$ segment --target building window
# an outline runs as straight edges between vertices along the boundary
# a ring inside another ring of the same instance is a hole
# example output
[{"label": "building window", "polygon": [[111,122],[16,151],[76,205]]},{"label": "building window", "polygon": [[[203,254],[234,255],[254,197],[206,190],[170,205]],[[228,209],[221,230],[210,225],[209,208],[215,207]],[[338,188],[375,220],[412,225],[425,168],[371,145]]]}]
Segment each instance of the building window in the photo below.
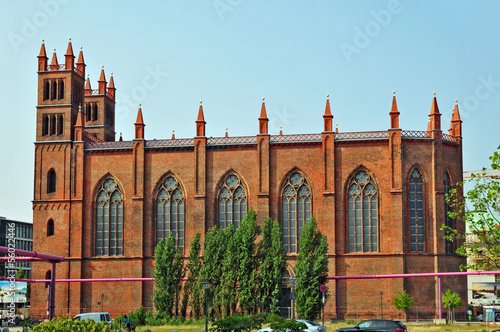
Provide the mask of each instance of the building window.
[{"label": "building window", "polygon": [[47,115],[43,115],[42,122],[42,136],[44,136],[48,135],[49,121],[49,117]]},{"label": "building window", "polygon": [[298,244],[300,240],[300,236],[305,223],[311,219],[311,209],[312,196],[309,184],[302,174],[297,171],[294,171],[286,178],[282,192],[282,216],[283,244],[287,253],[296,253],[299,251]]},{"label": "building window", "polygon": [[185,213],[184,194],[181,186],[179,182],[171,175],[165,178],[162,182],[158,191],[156,203],[157,209],[156,232],[157,243],[166,238],[172,233],[175,237],[177,247],[184,247],[184,219]]},{"label": "building window", "polygon": [[50,169],[48,173],[47,174],[47,193],[54,193],[56,190],[56,172],[53,170],[55,169]]},{"label": "building window", "polygon": [[56,117],[55,115],[51,115],[50,118],[50,135],[55,135],[56,133]]},{"label": "building window", "polygon": [[244,184],[238,176],[234,173],[229,173],[222,182],[219,188],[218,199],[218,224],[220,229],[225,229],[229,224],[233,224],[236,230],[238,228],[241,221],[247,215],[247,196]]},{"label": "building window", "polygon": [[55,100],[57,97],[57,83],[56,81],[52,81],[51,94],[51,100]]},{"label": "building window", "polygon": [[96,233],[95,252],[96,256],[114,256],[123,254],[123,195],[121,189],[113,178],[107,178],[101,185],[97,193],[96,206]]},{"label": "building window", "polygon": [[58,99],[64,99],[64,82],[63,80],[59,80],[59,84]]},{"label": "building window", "polygon": [[410,175],[409,184],[409,200],[410,230],[410,248],[411,252],[424,252],[424,220],[423,197],[423,179],[421,174],[418,169],[414,169]]},{"label": "building window", "polygon": [[[50,219],[47,224],[47,236],[53,236],[54,234],[54,221],[51,219]],[[30,250],[29,248],[28,250]]]},{"label": "building window", "polygon": [[57,119],[57,135],[59,135],[63,134],[63,116],[61,115],[59,115]]},{"label": "building window", "polygon": [[91,104],[89,103],[87,103],[85,107],[86,122],[90,122],[91,120]]},{"label": "building window", "polygon": [[377,188],[373,178],[364,170],[359,170],[349,182],[347,199],[348,207],[348,252],[376,252],[378,249],[378,197]]},{"label": "building window", "polygon": [[[451,208],[446,200],[446,196],[450,193],[451,187],[451,183],[449,175],[447,172],[445,172],[443,180],[444,204],[444,216],[445,226],[452,228],[454,228],[454,226],[453,219],[449,216],[449,212],[451,212]],[[454,242],[448,239],[445,239],[445,250],[446,254],[455,254],[453,243]]]},{"label": "building window", "polygon": [[44,101],[49,99],[50,91],[50,85],[49,81],[45,80],[44,82],[43,99]]},{"label": "building window", "polygon": [[98,119],[98,105],[97,103],[93,103],[92,106],[92,121],[97,121]]}]

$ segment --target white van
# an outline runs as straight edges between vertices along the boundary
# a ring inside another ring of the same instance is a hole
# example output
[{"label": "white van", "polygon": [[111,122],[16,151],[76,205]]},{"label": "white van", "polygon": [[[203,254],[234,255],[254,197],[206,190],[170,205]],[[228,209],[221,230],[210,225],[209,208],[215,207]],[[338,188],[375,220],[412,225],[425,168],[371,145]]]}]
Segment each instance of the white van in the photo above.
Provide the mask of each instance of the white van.
[{"label": "white van", "polygon": [[97,312],[93,313],[85,313],[77,315],[72,319],[78,320],[82,320],[91,319],[98,323],[99,322],[105,321],[106,322],[111,326],[112,321],[111,320],[109,313],[105,312]]}]

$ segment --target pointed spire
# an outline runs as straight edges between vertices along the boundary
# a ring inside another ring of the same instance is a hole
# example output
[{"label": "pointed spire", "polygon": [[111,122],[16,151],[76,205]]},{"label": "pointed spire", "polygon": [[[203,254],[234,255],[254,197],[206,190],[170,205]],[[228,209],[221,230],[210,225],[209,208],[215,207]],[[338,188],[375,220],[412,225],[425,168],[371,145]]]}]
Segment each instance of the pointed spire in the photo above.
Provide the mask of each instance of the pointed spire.
[{"label": "pointed spire", "polygon": [[86,66],[84,62],[82,47],[80,47],[80,50],[78,59],[76,63],[77,71],[77,73],[81,75],[81,77],[85,77],[85,66]]},{"label": "pointed spire", "polygon": [[462,121],[460,117],[457,101],[456,99],[455,102],[455,108],[454,108],[452,117],[451,122],[450,129],[449,131],[451,136],[457,136],[461,137],[462,135]]},{"label": "pointed spire", "polygon": [[[58,66],[58,62],[56,53],[56,49],[54,49],[54,51],[51,63],[51,69],[57,70],[59,69]],[[55,67],[52,67],[53,66]]]},{"label": "pointed spire", "polygon": [[106,82],[107,84],[105,77],[104,70],[104,66],[102,66],[100,77],[100,78],[98,82],[99,86],[98,87],[99,92],[97,92],[101,95],[106,94]]},{"label": "pointed spire", "polygon": [[47,58],[44,42],[44,40],[42,40],[42,43],[39,55],[38,56],[38,71],[46,71],[47,69],[48,56]]},{"label": "pointed spire", "polygon": [[84,124],[83,117],[83,113],[81,107],[81,103],[79,106],[79,110],[77,116],[77,120],[74,126],[74,137],[75,141],[83,141],[83,122]]},{"label": "pointed spire", "polygon": [[144,129],[145,125],[143,121],[142,111],[141,104],[139,104],[139,108],[136,121],[135,124],[135,139],[144,139]]},{"label": "pointed spire", "polygon": [[113,100],[115,100],[115,93],[116,89],[114,83],[113,74],[111,71],[110,83],[109,81],[108,89],[108,93],[109,97]]},{"label": "pointed spire", "polygon": [[327,97],[325,109],[325,114],[323,115],[324,121],[324,131],[326,132],[330,132],[332,131],[332,127],[333,115],[332,116],[329,100],[329,95],[328,93],[326,97]]},{"label": "pointed spire", "polygon": [[204,115],[203,110],[202,101],[200,101],[199,111],[197,120],[196,121],[196,136],[199,137],[204,137],[205,135],[205,127],[206,123],[204,119]]},{"label": "pointed spire", "polygon": [[395,91],[393,91],[393,96],[392,107],[390,112],[391,124],[391,129],[399,128],[399,117],[400,113],[398,110],[395,93]]},{"label": "pointed spire", "polygon": [[71,42],[71,38],[69,38],[69,41],[67,51],[65,55],[65,69],[73,70],[74,68],[74,60],[75,56],[74,56]]},{"label": "pointed spire", "polygon": [[434,91],[434,95],[430,114],[429,115],[429,120],[428,131],[437,130],[441,131],[440,120],[441,114],[439,113],[439,109],[437,103],[436,94]]},{"label": "pointed spire", "polygon": [[91,90],[91,85],[90,81],[89,76],[87,73],[87,77],[85,85],[85,90]]},{"label": "pointed spire", "polygon": [[172,138],[170,139],[175,139],[175,130],[172,130]]},{"label": "pointed spire", "polygon": [[120,136],[119,141],[122,142],[123,140],[122,134],[120,131]]},{"label": "pointed spire", "polygon": [[258,120],[259,120],[259,134],[268,134],[268,126],[269,118],[268,120],[265,104],[265,98],[262,98],[262,103],[260,116]]},{"label": "pointed spire", "polygon": [[225,136],[227,139],[228,135],[228,128],[225,128]]}]

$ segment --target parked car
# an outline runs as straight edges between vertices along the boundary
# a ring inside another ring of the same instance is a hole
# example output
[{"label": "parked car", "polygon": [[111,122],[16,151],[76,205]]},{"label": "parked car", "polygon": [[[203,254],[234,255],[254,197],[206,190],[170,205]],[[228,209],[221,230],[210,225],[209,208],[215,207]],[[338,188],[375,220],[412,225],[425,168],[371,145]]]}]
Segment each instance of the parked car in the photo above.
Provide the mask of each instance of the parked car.
[{"label": "parked car", "polygon": [[375,332],[373,331],[382,332],[408,332],[406,327],[401,321],[389,320],[377,319],[375,320],[368,320],[364,321],[353,327],[349,327],[338,329],[334,332],[353,332],[351,331],[362,332],[364,331],[369,332]]},{"label": "parked car", "polygon": [[[304,323],[307,327],[306,331],[305,329],[304,331],[313,332],[326,332],[326,327],[310,321],[298,319],[295,320],[295,321]],[[257,331],[259,332],[273,332],[273,331],[270,327],[266,327],[268,328],[264,328]]]},{"label": "parked car", "polygon": [[105,312],[96,312],[92,313],[85,313],[77,315],[72,319],[81,320],[91,319],[98,323],[99,322],[104,321],[108,323],[111,326],[112,321],[111,320],[109,313]]}]

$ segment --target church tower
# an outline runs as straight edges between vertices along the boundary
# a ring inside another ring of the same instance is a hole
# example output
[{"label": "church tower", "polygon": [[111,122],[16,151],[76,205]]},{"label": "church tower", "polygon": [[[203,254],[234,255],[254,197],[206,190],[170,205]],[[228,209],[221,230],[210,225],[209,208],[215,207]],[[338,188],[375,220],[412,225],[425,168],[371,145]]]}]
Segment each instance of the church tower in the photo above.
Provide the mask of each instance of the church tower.
[{"label": "church tower", "polygon": [[[75,66],[75,57],[73,53],[72,45],[70,40],[65,56],[64,64],[59,64],[55,50],[50,64],[48,64],[48,58],[46,54],[45,45],[42,43],[41,49],[38,58],[38,93],[36,141],[67,141],[73,139],[73,127],[76,122],[79,107],[82,103],[84,86],[84,79],[85,63],[79,63]],[[80,52],[81,58],[83,59],[82,53]]]}]

